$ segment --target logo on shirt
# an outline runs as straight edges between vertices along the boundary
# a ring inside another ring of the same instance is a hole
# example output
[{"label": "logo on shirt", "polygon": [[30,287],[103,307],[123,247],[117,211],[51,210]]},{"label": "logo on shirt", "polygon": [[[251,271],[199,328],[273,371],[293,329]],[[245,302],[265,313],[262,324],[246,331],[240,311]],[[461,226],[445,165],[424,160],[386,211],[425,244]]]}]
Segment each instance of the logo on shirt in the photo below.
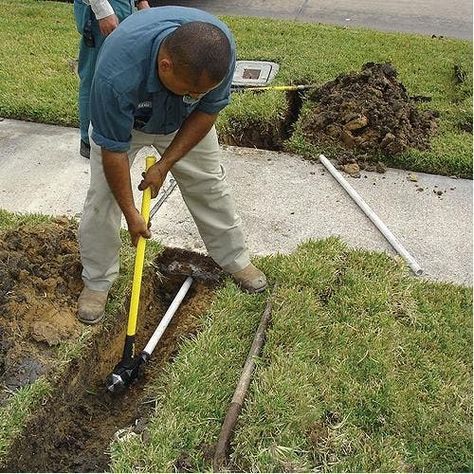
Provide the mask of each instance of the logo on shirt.
[{"label": "logo on shirt", "polygon": [[152,102],[150,101],[146,101],[142,102],[137,105],[137,109],[151,109],[152,107]]}]

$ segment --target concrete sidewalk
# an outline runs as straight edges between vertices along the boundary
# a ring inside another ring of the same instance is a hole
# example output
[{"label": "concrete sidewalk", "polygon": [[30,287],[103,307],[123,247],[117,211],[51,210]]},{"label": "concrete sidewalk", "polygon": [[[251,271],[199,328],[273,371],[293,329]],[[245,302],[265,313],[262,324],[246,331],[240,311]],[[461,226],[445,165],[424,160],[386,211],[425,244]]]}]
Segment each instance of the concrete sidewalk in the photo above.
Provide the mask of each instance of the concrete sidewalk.
[{"label": "concrete sidewalk", "polygon": [[[293,251],[301,241],[338,235],[351,246],[394,253],[390,246],[370,221],[322,166],[288,154],[232,147],[223,147],[223,161],[248,237],[248,244],[253,254],[287,253]],[[385,174],[363,172],[361,179],[347,179],[418,261],[427,277],[472,285],[472,181],[418,173],[416,182],[407,180],[409,172],[389,169]],[[16,212],[35,212],[54,215],[63,214],[80,217],[89,179],[89,162],[78,155],[79,134],[77,129],[3,119],[0,123],[0,208]],[[155,236],[165,244],[205,252],[204,247],[177,188],[156,215],[152,227]],[[132,170],[136,186],[139,182],[143,161],[138,159]],[[151,150],[143,150],[141,157]]]}]

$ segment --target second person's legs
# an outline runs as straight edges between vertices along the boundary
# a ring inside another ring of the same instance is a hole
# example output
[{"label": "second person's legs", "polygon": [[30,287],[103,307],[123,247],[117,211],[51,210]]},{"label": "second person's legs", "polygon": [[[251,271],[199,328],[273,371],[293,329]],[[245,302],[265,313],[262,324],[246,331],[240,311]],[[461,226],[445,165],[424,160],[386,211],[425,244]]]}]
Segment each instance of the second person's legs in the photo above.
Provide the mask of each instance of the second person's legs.
[{"label": "second person's legs", "polygon": [[[87,149],[89,142],[90,107],[89,102],[90,91],[98,54],[104,38],[100,33],[97,22],[90,7],[81,1],[76,1],[74,4],[74,13],[78,32],[81,34],[78,62],[78,74],[80,79],[79,90],[79,113],[81,144],[81,154],[88,158],[89,152]],[[88,22],[93,45],[87,45],[83,36],[85,28]]]}]

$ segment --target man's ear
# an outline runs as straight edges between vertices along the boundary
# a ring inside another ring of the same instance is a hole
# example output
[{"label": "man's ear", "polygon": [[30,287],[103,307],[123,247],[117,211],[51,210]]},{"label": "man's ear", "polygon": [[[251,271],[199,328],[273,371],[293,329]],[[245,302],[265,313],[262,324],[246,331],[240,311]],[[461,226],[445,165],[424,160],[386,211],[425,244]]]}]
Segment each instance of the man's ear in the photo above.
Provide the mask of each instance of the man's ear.
[{"label": "man's ear", "polygon": [[159,68],[161,71],[166,73],[172,71],[173,67],[173,64],[170,58],[166,57],[159,59]]}]

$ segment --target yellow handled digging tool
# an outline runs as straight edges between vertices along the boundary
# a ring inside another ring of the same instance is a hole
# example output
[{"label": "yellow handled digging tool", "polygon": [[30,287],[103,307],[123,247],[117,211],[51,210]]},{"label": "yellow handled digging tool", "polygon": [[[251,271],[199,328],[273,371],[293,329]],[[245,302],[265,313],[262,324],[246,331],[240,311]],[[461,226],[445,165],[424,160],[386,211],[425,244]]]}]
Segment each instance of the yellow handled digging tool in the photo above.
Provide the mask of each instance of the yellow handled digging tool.
[{"label": "yellow handled digging tool", "polygon": [[[116,366],[113,371],[106,379],[106,387],[111,392],[119,392],[126,388],[138,375],[139,369],[143,362],[146,362],[146,358],[141,354],[135,358],[135,337],[136,331],[142,279],[146,242],[146,238],[140,237],[137,244],[131,297],[127,329],[122,359]],[[150,217],[151,188],[149,187],[143,191],[143,196],[141,210],[141,214],[147,225]],[[153,155],[146,158],[146,171],[155,164],[156,159]]]}]

